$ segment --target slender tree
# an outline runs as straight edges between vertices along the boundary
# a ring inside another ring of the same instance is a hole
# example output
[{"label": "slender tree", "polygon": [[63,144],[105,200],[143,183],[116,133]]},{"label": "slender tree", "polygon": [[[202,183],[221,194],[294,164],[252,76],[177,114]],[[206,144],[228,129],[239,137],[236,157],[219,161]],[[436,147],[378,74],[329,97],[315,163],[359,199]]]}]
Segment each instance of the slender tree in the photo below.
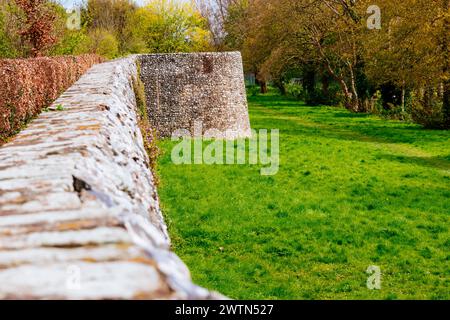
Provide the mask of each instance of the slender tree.
[{"label": "slender tree", "polygon": [[443,26],[442,43],[443,61],[443,105],[444,125],[446,129],[450,129],[450,13],[450,9],[449,0],[443,0],[443,11],[444,15]]}]

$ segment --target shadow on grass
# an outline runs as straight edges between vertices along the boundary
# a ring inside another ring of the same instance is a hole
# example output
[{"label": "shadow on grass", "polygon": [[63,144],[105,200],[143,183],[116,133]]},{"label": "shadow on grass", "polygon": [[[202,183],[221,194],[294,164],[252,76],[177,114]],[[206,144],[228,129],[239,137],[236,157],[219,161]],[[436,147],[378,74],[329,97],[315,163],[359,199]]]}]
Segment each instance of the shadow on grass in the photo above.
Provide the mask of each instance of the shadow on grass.
[{"label": "shadow on grass", "polygon": [[369,116],[368,114],[362,113],[358,113],[340,112],[336,112],[335,114],[334,112],[334,117],[339,118],[368,118]]},{"label": "shadow on grass", "polygon": [[450,156],[425,157],[409,156],[392,155],[386,154],[384,155],[378,156],[378,158],[385,159],[391,161],[395,161],[406,164],[410,164],[439,169],[444,170],[450,170]]},{"label": "shadow on grass", "polygon": [[266,96],[258,96],[249,98],[249,102],[259,105],[268,111],[278,112],[293,119],[279,119],[281,127],[291,128],[291,126],[283,126],[283,122],[288,121],[297,123],[295,127],[300,130],[288,130],[291,134],[314,135],[319,134],[328,138],[339,139],[351,141],[371,142],[380,143],[400,143],[413,144],[418,142],[423,143],[435,142],[437,143],[450,140],[450,131],[445,131],[429,130],[425,129],[419,125],[397,121],[380,119],[373,115],[353,113],[337,107],[321,106],[309,106],[302,102],[288,97],[282,97],[278,95],[270,95]]}]

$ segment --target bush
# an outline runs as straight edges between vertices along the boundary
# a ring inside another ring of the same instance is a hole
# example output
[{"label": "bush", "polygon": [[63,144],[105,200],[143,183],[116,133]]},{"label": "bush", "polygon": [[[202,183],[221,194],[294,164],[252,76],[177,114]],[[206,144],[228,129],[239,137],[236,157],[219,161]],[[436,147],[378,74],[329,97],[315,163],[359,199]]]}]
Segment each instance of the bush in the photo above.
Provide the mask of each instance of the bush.
[{"label": "bush", "polygon": [[83,55],[81,56],[74,56],[56,57],[52,58],[44,57],[28,59],[0,59],[0,76],[2,80],[2,85],[0,88],[0,139],[4,139],[18,131],[21,127],[48,105],[77,80],[85,72],[94,64],[103,61],[98,55]]},{"label": "bush", "polygon": [[387,103],[387,108],[382,107],[380,110],[378,114],[387,119],[395,120],[410,121],[412,120],[411,115],[411,114],[402,109],[402,107],[391,103]]},{"label": "bush", "polygon": [[286,91],[287,94],[299,100],[305,100],[305,91],[302,85],[295,83],[290,82],[285,85]]},{"label": "bush", "polygon": [[333,82],[329,84],[327,96],[326,94],[324,97],[323,104],[332,105],[339,105],[344,102],[344,97],[343,99],[342,91],[338,83],[334,82]]},{"label": "bush", "polygon": [[83,52],[86,52],[100,55],[109,59],[113,59],[119,57],[119,43],[113,33],[106,30],[100,29],[96,29],[88,33],[88,36],[84,40],[79,49]]},{"label": "bush", "polygon": [[336,84],[332,84],[329,86],[327,95],[324,94],[320,86],[316,86],[312,92],[308,92],[301,84],[291,82],[285,85],[287,94],[295,98],[296,99],[305,101],[309,105],[318,105],[322,104],[329,105],[336,105],[340,103],[342,99],[339,94],[340,90],[339,86]]},{"label": "bush", "polygon": [[444,116],[442,110],[442,103],[436,102],[431,103],[431,106],[425,107],[416,100],[413,100],[411,108],[411,116],[414,122],[422,125],[426,128],[433,129],[445,129],[444,122]]},{"label": "bush", "polygon": [[250,96],[257,96],[260,92],[261,90],[259,86],[255,85],[250,85],[246,87],[247,93]]},{"label": "bush", "polygon": [[13,43],[14,33],[12,29],[8,24],[13,24],[8,21],[9,17],[5,5],[1,6],[1,0],[0,2],[0,58],[15,58],[18,53]]},{"label": "bush", "polygon": [[310,92],[305,92],[305,102],[309,105],[314,105],[312,106],[323,104],[328,104],[329,102],[323,95],[322,91],[319,88],[315,87],[313,88],[315,89]]}]

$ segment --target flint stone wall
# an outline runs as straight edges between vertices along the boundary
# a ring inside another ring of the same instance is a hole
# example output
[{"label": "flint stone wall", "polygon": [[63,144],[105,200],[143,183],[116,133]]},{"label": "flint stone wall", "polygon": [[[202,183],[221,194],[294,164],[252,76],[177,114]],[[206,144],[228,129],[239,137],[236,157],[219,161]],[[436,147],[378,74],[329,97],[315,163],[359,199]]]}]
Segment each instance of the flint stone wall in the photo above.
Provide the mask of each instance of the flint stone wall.
[{"label": "flint stone wall", "polygon": [[[176,130],[185,129],[189,131],[191,136],[202,135],[209,129],[218,129],[217,133],[208,135],[212,137],[225,138],[245,138],[251,136],[241,55],[238,51],[219,53],[160,54],[143,55],[139,58],[141,65],[141,79],[145,83],[148,112],[152,124],[162,137],[170,137]],[[197,121],[198,130],[194,130]],[[224,133],[229,130],[227,137]],[[198,125],[201,121],[202,128]]]},{"label": "flint stone wall", "polygon": [[[135,97],[130,80],[137,76],[136,55],[128,58],[96,65],[58,99],[50,109],[55,110],[43,113],[9,143],[0,148],[0,299],[205,299],[222,297],[194,285],[191,281],[188,269],[170,249],[170,243],[159,205],[158,197],[151,172],[147,166],[148,160],[137,121]],[[63,106],[64,110],[58,111],[57,105]]]}]

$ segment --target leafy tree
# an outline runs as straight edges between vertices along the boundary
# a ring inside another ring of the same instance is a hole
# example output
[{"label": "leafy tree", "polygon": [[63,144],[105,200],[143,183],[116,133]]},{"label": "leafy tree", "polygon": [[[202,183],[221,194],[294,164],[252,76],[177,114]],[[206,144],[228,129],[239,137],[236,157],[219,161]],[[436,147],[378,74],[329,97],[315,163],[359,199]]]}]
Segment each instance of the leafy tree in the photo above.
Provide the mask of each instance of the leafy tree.
[{"label": "leafy tree", "polygon": [[6,13],[6,12],[3,7],[1,8],[0,9],[0,57],[11,57],[12,55],[12,48],[10,39],[7,32],[6,23],[7,18]]},{"label": "leafy tree", "polygon": [[74,54],[88,52],[87,50],[83,50],[81,47],[86,38],[86,30],[85,26],[80,26],[80,29],[69,29],[67,26],[69,15],[64,7],[53,2],[53,11],[55,12],[56,18],[54,25],[54,30],[57,35],[58,42],[53,45],[48,52],[51,55],[72,55]]},{"label": "leafy tree", "polygon": [[57,41],[56,35],[54,33],[54,25],[56,18],[56,16],[53,10],[51,10],[51,5],[49,1],[45,0],[15,0],[18,7],[22,10],[23,14],[20,18],[23,27],[22,28],[19,33],[23,43],[29,44],[29,54],[34,57],[42,55]]},{"label": "leafy tree", "polygon": [[[380,91],[386,108],[400,109],[403,118],[413,118],[418,122],[437,127],[449,127],[450,111],[449,103],[450,59],[449,55],[450,27],[449,0],[405,0],[399,3],[388,0],[380,0],[376,3],[382,10],[382,28],[373,30],[367,27],[368,9],[373,3],[367,0],[231,0],[225,2],[226,13],[222,15],[223,37],[219,47],[242,51],[246,70],[255,72],[263,86],[268,79],[284,93],[284,84],[295,71],[302,80],[307,100],[311,102],[336,101],[336,94],[331,89],[337,84],[345,106],[352,111],[363,112],[374,110],[374,99],[378,99]],[[210,0],[218,4],[221,0]]]},{"label": "leafy tree", "polygon": [[[213,43],[217,50],[222,51],[227,49],[227,46],[225,38],[230,34],[230,29],[224,26],[226,23],[230,24],[230,21],[235,21],[237,17],[234,15],[244,12],[240,10],[248,6],[248,0],[194,0],[194,2],[199,11],[207,22],[207,26],[211,33]],[[237,46],[233,46],[234,49]]]},{"label": "leafy tree", "polygon": [[386,26],[379,32],[371,36],[366,36],[364,44],[367,66],[366,71],[371,81],[381,86],[384,91],[392,92],[388,95],[400,96],[399,101],[388,96],[383,97],[385,101],[400,104],[403,113],[410,112],[417,121],[433,127],[448,127],[446,116],[446,93],[449,89],[445,82],[448,77],[449,54],[448,41],[449,34],[447,17],[449,9],[446,5],[446,0],[425,1],[427,0],[407,1],[394,4],[388,0],[380,2]]},{"label": "leafy tree", "polygon": [[86,24],[88,30],[94,32],[94,34],[99,33],[95,30],[101,30],[106,31],[115,37],[118,44],[119,54],[124,55],[133,51],[134,46],[133,41],[135,41],[130,23],[137,10],[136,4],[131,0],[89,0],[84,11],[84,17]]},{"label": "leafy tree", "polygon": [[196,9],[190,3],[182,3],[172,0],[151,0],[145,7],[138,9],[134,23],[134,31],[135,37],[140,39],[145,43],[146,51],[167,53],[168,52],[182,52],[203,51],[209,49],[210,34],[206,27],[206,21]]},{"label": "leafy tree", "polygon": [[23,56],[25,55],[24,51],[24,47],[19,36],[19,33],[21,26],[20,22],[18,18],[21,13],[19,9],[14,1],[4,0],[0,0],[0,57],[9,58],[13,58]]},{"label": "leafy tree", "polygon": [[443,103],[444,125],[445,129],[450,129],[450,0],[442,0],[442,38],[441,47],[443,58],[442,72],[443,90]]},{"label": "leafy tree", "polygon": [[119,57],[119,42],[116,38],[114,34],[107,30],[101,29],[95,29],[91,30],[85,38],[81,46],[83,49],[90,53],[94,53],[105,57],[109,59],[113,59]]},{"label": "leafy tree", "polygon": [[[356,13],[358,9],[353,1],[343,1],[273,0],[250,0],[229,6],[225,27],[227,34],[225,40],[233,49],[241,47],[247,67],[257,73],[259,79],[263,84],[271,77],[283,91],[283,76],[295,62],[307,65],[321,65],[340,85],[345,98],[346,106],[351,110],[360,111],[360,103],[357,85],[357,67],[360,61],[360,55],[357,34],[362,27],[362,22]],[[235,12],[236,8],[241,8],[248,2],[247,9]],[[325,75],[324,80],[329,79]]]},{"label": "leafy tree", "polygon": [[[15,57],[24,57],[40,55],[53,55],[74,54],[78,52],[85,52],[79,50],[79,46],[82,40],[85,36],[85,30],[69,30],[66,25],[68,16],[65,8],[61,5],[53,1],[44,1],[37,3],[27,2],[23,2],[22,5],[26,4],[28,13],[15,1],[5,0],[0,0],[0,57],[14,58]],[[39,48],[33,49],[32,36],[36,40]],[[42,21],[39,19],[46,19],[50,17],[50,21]],[[34,7],[28,8],[32,3]]]}]

